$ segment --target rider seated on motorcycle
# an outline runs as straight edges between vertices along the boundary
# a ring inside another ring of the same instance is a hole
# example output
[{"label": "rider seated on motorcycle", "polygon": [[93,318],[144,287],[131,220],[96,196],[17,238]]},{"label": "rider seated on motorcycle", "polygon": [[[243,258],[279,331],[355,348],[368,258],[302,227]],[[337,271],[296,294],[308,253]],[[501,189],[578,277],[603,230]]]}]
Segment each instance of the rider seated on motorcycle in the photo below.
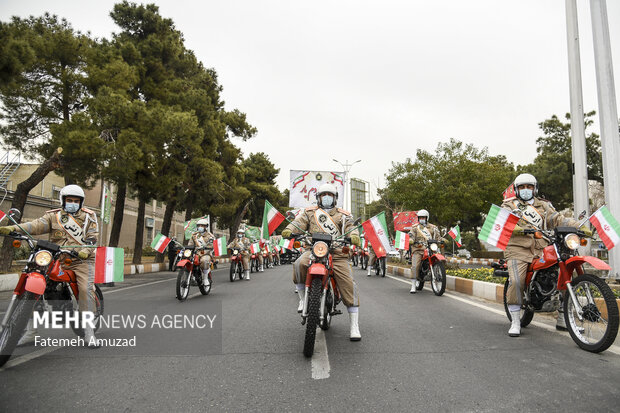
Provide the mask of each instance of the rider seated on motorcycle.
[{"label": "rider seated on motorcycle", "polygon": [[188,244],[189,247],[204,248],[197,251],[197,254],[200,258],[200,266],[203,276],[202,278],[204,286],[209,286],[210,282],[208,275],[210,270],[211,261],[213,252],[213,241],[215,240],[215,236],[208,230],[209,226],[209,221],[205,218],[199,219],[196,224],[196,231],[192,234]]},{"label": "rider seated on motorcycle", "polygon": [[[336,187],[332,184],[322,184],[316,193],[317,206],[307,208],[297,216],[294,222],[288,225],[282,232],[283,238],[290,238],[293,233],[300,233],[306,230],[310,233],[328,233],[335,237],[342,235],[342,228],[345,234],[355,227],[350,213],[336,207],[338,195]],[[334,277],[344,303],[348,310],[350,318],[350,341],[361,341],[361,335],[359,331],[359,304],[358,289],[353,277],[348,258],[348,253],[343,253],[340,247],[332,254]],[[302,311],[304,300],[306,276],[310,260],[311,250],[307,249],[294,263],[293,280],[297,287],[300,299],[298,312]],[[349,233],[352,244],[360,246],[361,240],[356,229]]]},{"label": "rider seated on motorcycle", "polygon": [[[250,256],[249,251],[251,243],[249,239],[245,235],[245,229],[240,227],[237,231],[237,237],[226,247],[230,250],[238,249],[241,255],[242,259],[242,263],[245,274],[245,279],[250,281],[249,258]],[[257,255],[261,255],[260,253]]]},{"label": "rider seated on motorcycle", "polygon": [[[61,204],[61,208],[49,210],[41,217],[33,221],[21,224],[22,229],[33,235],[49,234],[50,241],[60,246],[71,245],[87,245],[87,239],[98,239],[99,231],[96,213],[84,206],[85,195],[83,189],[77,185],[67,185],[61,189],[59,198]],[[94,285],[95,265],[95,248],[83,248],[78,250],[78,257],[81,261],[76,261],[67,266],[62,263],[62,268],[66,270],[72,270],[76,275],[79,293],[78,306],[80,312],[94,311],[95,307]],[[98,348],[92,327],[84,326],[84,341],[91,348]],[[35,332],[30,321],[27,330],[19,344],[24,344],[34,341]],[[12,232],[24,233],[18,226],[5,226],[0,228],[0,234],[6,235]]]},{"label": "rider seated on motorcycle", "polygon": [[[504,200],[502,208],[512,211],[519,210],[522,217],[515,227],[504,253],[509,274],[509,284],[506,301],[508,305],[508,309],[511,314],[512,322],[508,334],[512,337],[519,337],[521,328],[520,321],[520,312],[523,298],[523,294],[528,266],[534,258],[540,256],[543,250],[548,244],[545,239],[536,239],[533,234],[524,234],[524,229],[536,229],[551,230],[558,226],[579,226],[578,221],[563,216],[556,211],[550,202],[537,196],[538,190],[537,180],[533,175],[526,173],[516,177],[514,184],[516,198]],[[559,314],[557,328],[565,328],[563,315]],[[591,231],[583,226],[579,229],[588,235],[592,235]]]},{"label": "rider seated on motorcycle", "polygon": [[375,262],[377,258],[376,254],[370,242],[368,242],[368,250],[369,254],[367,268],[367,276],[371,276],[371,269],[374,265]]},{"label": "rider seated on motorcycle", "polygon": [[417,211],[418,223],[414,225],[409,233],[410,238],[409,243],[411,247],[411,259],[412,285],[410,291],[411,295],[417,293],[416,284],[416,278],[419,281],[421,264],[425,249],[426,249],[426,241],[430,239],[438,240],[442,240],[441,234],[438,227],[428,221],[429,217],[429,212],[424,209]]}]

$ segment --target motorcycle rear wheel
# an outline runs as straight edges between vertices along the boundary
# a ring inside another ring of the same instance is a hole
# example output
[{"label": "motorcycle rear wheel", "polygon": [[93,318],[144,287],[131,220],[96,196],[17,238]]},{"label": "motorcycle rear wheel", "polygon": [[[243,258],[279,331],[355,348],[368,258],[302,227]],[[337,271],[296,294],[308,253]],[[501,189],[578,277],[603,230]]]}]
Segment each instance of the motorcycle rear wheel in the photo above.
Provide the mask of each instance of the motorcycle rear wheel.
[{"label": "motorcycle rear wheel", "polygon": [[331,313],[333,310],[335,298],[334,300],[334,294],[331,287],[327,289],[327,294],[325,302],[324,313],[324,320],[320,324],[320,328],[325,331],[329,329],[331,323],[332,317]]},{"label": "motorcycle rear wheel", "polygon": [[[100,320],[101,315],[103,315],[104,311],[104,300],[102,292],[99,287],[96,283],[94,286],[95,292],[95,315],[96,313],[95,321],[95,325],[94,332],[97,332],[101,325]],[[74,324],[71,324],[71,327],[74,333],[83,338],[85,334],[83,328],[76,328]]]},{"label": "motorcycle rear wheel", "polygon": [[191,275],[185,268],[181,268],[177,276],[176,291],[176,296],[179,301],[183,301],[188,298],[190,287],[190,283]]},{"label": "motorcycle rear wheel", "polygon": [[241,262],[237,262],[236,268],[235,270],[237,277],[239,280],[243,280],[244,278],[244,271]]},{"label": "motorcycle rear wheel", "polygon": [[322,286],[320,278],[315,278],[312,282],[309,293],[310,295],[308,303],[308,313],[306,323],[306,329],[304,343],[303,353],[305,357],[312,357],[314,350],[317,325],[319,324],[319,314],[320,310]]},{"label": "motorcycle rear wheel", "polygon": [[5,327],[0,334],[0,367],[4,365],[9,359],[23,334],[29,319],[32,314],[35,303],[38,297],[34,294],[30,292],[25,292],[15,305],[14,309]]},{"label": "motorcycle rear wheel", "polygon": [[446,284],[446,273],[445,266],[442,262],[438,262],[433,265],[434,278],[431,281],[431,286],[435,295],[440,296],[445,292]]},{"label": "motorcycle rear wheel", "polygon": [[581,348],[589,352],[598,353],[603,351],[610,347],[615,340],[618,332],[619,321],[618,306],[612,290],[604,281],[595,275],[584,274],[573,279],[572,284],[573,291],[583,310],[583,321],[579,320],[571,295],[567,292],[564,298],[564,315],[567,328],[574,342]]},{"label": "motorcycle rear wheel", "polygon": [[[525,327],[529,325],[532,320],[534,315],[534,311],[529,308],[521,309],[521,327]],[[512,317],[510,312],[508,308],[507,299],[507,292],[509,284],[509,279],[507,279],[504,285],[503,298],[504,308],[509,321],[512,321]]]},{"label": "motorcycle rear wheel", "polygon": [[203,282],[198,283],[198,287],[202,295],[207,295],[210,293],[213,283],[213,281],[211,275],[211,271],[209,271],[208,276],[209,281],[209,285],[205,287],[203,284]]}]

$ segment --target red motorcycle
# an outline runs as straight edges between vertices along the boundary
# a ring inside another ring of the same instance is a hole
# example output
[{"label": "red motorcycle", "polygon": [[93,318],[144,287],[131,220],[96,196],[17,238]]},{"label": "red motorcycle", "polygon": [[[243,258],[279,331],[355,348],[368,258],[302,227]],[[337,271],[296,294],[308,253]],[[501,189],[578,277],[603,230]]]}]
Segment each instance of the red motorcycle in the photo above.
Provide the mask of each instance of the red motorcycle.
[{"label": "red motorcycle", "polygon": [[176,265],[178,269],[176,288],[176,296],[179,301],[183,301],[188,297],[192,279],[196,282],[200,291],[203,295],[208,295],[211,290],[213,282],[211,274],[211,269],[209,269],[208,276],[209,282],[207,286],[203,285],[203,273],[200,267],[200,256],[198,252],[205,249],[204,247],[190,247],[188,246],[183,248],[181,253],[182,257]]},{"label": "red motorcycle", "polygon": [[[610,265],[595,257],[578,255],[577,247],[588,245],[583,232],[574,227],[557,227],[551,231],[525,229],[524,234],[533,234],[536,239],[546,239],[549,244],[543,251],[542,257],[534,259],[528,267],[523,295],[521,315],[521,327],[526,327],[531,321],[535,312],[553,312],[563,306],[565,323],[574,342],[584,350],[597,353],[606,350],[615,340],[618,332],[619,322],[618,306],[612,290],[605,282],[596,275],[585,273],[583,267],[586,263],[598,270],[611,270]],[[495,277],[509,277],[505,261],[493,264]],[[504,307],[509,320],[513,321],[506,302],[509,279],[504,284]]]},{"label": "red motorcycle", "polygon": [[[77,257],[77,253],[72,250],[61,249],[57,244],[42,240],[34,240],[26,236],[13,232],[7,236],[14,238],[13,245],[18,248],[22,241],[26,241],[31,249],[30,256],[14,290],[12,298],[2,322],[0,336],[0,366],[4,365],[9,359],[18,342],[22,336],[28,322],[34,311],[58,311],[62,314],[72,313],[78,310],[79,289],[74,271],[61,268],[61,257]],[[99,287],[95,284],[95,309],[94,314],[95,332],[100,326],[99,319],[103,313],[104,307],[103,295]],[[84,333],[82,327],[71,322],[71,327],[76,334],[83,337]],[[67,258],[62,261],[66,265],[71,264],[71,259]]]},{"label": "red motorcycle", "polygon": [[426,247],[422,258],[419,278],[415,282],[416,291],[422,290],[425,283],[425,281],[430,281],[433,291],[436,296],[440,296],[445,292],[446,284],[446,259],[440,252],[440,248],[441,242],[436,240],[430,239],[426,241]]},{"label": "red motorcycle", "polygon": [[273,266],[271,260],[270,254],[267,248],[268,247],[263,247],[262,253],[264,266],[263,268],[270,268]]},{"label": "red motorcycle", "polygon": [[[236,278],[240,279],[240,280],[244,278],[244,273],[242,259],[242,255],[238,249],[234,249],[232,252],[231,258],[230,275],[229,273],[230,282],[234,282]],[[258,259],[256,261],[258,264]]]},{"label": "red motorcycle", "polygon": [[250,256],[250,273],[259,272],[260,267],[260,263],[258,257],[259,252],[257,253],[252,253]]},{"label": "red motorcycle", "polygon": [[359,257],[360,265],[362,270],[366,270],[368,266],[369,260],[369,251],[368,247],[359,250]]}]

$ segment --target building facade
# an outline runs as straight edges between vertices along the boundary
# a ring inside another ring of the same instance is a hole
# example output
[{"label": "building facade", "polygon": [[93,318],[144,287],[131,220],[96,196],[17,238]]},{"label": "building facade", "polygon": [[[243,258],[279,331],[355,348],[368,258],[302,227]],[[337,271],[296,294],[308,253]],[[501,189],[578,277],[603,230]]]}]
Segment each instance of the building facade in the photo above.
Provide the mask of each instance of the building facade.
[{"label": "building facade", "polygon": [[363,220],[370,218],[366,216],[366,206],[369,202],[369,183],[365,181],[355,178],[350,178],[351,199],[351,211],[350,211],[355,219],[360,218]]}]

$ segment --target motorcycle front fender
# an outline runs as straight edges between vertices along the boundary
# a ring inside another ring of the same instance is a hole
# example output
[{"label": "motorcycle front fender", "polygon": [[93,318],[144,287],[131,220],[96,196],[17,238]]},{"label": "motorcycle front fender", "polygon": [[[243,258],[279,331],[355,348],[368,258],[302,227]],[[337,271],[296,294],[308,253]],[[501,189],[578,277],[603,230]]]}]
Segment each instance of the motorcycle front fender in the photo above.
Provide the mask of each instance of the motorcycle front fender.
[{"label": "motorcycle front fender", "polygon": [[45,291],[46,287],[46,281],[45,277],[41,274],[36,272],[28,273],[24,289],[35,294],[39,295],[43,295]]},{"label": "motorcycle front fender", "polygon": [[430,257],[431,264],[433,265],[439,261],[446,261],[446,258],[441,254],[435,254]]},{"label": "motorcycle front fender", "polygon": [[183,259],[177,263],[177,267],[187,267],[188,270],[191,270],[192,263],[191,262],[189,259]]},{"label": "motorcycle front fender", "polygon": [[599,270],[611,270],[611,267],[606,263],[598,258],[590,256],[576,256],[569,258],[566,262],[567,268],[570,273],[576,268],[581,266],[585,263],[587,263]]},{"label": "motorcycle front fender", "polygon": [[324,281],[328,276],[328,271],[324,264],[314,263],[308,268],[306,280],[306,286],[310,287],[313,279],[319,277]]}]

